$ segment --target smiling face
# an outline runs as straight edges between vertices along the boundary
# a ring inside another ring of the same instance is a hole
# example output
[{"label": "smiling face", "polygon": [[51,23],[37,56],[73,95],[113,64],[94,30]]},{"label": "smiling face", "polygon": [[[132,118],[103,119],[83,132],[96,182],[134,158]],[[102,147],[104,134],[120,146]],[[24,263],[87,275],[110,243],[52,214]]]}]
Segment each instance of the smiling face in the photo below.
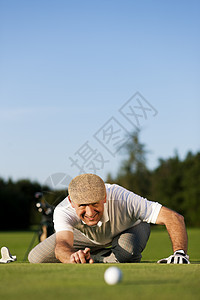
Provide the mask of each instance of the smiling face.
[{"label": "smiling face", "polygon": [[101,219],[103,215],[104,209],[104,203],[106,202],[106,198],[97,202],[93,203],[85,204],[78,204],[71,201],[69,197],[69,201],[70,201],[73,208],[75,208],[77,214],[80,219],[85,222],[88,226],[92,226],[97,225],[97,224]]}]

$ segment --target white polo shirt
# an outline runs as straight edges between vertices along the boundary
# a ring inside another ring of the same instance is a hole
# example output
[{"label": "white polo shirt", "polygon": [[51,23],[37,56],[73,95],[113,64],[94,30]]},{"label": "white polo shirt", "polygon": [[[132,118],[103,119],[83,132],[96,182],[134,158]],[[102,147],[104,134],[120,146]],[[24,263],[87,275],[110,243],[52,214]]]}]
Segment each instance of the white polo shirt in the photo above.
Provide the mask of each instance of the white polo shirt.
[{"label": "white polo shirt", "polygon": [[139,224],[141,221],[155,224],[162,205],[157,202],[148,201],[147,199],[137,195],[118,185],[114,184],[105,184],[107,195],[106,202],[104,205],[104,212],[102,218],[96,226],[89,226],[83,222],[77,215],[75,210],[72,206],[67,196],[55,209],[54,212],[54,226],[56,232],[63,231],[74,231],[74,228],[78,229],[80,232],[96,244],[101,245],[105,245],[110,244],[115,236],[127,229]]}]

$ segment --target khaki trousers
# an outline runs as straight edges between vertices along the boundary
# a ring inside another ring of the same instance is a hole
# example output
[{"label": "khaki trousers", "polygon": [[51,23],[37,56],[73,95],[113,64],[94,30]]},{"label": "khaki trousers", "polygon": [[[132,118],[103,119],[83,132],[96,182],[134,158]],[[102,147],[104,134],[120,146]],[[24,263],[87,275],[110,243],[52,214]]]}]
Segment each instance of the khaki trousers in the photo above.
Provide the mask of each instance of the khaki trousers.
[{"label": "khaki trousers", "polygon": [[[83,249],[88,246],[91,250],[91,256],[96,263],[121,263],[140,262],[142,257],[141,253],[145,248],[150,235],[150,225],[143,222],[124,231],[115,237],[113,239],[112,244],[107,247],[104,245],[97,245],[87,238],[82,233],[75,229],[74,232],[74,249],[76,250]],[[57,263],[61,262],[55,257],[56,233],[55,233],[49,237],[32,249],[28,255],[28,259],[30,263]]]}]

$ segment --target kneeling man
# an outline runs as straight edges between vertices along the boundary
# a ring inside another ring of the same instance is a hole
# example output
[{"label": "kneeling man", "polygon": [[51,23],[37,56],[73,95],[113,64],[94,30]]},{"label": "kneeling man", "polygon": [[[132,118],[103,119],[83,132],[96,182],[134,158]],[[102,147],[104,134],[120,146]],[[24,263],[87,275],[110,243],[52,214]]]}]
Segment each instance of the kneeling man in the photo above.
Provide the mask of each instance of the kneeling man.
[{"label": "kneeling man", "polygon": [[181,215],[163,206],[157,202],[153,202],[135,194],[116,184],[105,184],[99,176],[92,174],[83,174],[74,178],[70,183],[68,189],[69,195],[55,208],[54,215],[54,221],[55,233],[32,249],[28,258],[31,263],[46,263],[51,262],[74,263],[136,263],[141,261],[141,254],[145,247],[149,238],[150,232],[150,223],[155,224],[165,225],[171,240],[174,254],[165,259],[161,259],[158,263],[189,263],[187,252],[187,236],[184,219]]}]

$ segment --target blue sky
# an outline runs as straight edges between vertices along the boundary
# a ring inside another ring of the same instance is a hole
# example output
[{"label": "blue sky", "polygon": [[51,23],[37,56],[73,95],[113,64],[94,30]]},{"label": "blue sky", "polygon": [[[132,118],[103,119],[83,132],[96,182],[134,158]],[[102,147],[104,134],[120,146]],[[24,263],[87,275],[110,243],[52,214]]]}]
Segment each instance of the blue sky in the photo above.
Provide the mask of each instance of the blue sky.
[{"label": "blue sky", "polygon": [[78,0],[72,1],[56,0],[26,1],[0,0],[0,131],[1,137],[0,176],[6,179],[10,177],[14,180],[25,178],[38,181],[43,184],[51,174],[63,173],[73,177],[79,174],[80,165],[86,172],[93,172],[94,164],[97,172],[105,181],[108,171],[115,175],[123,158],[119,152],[108,151],[108,141],[104,140],[104,145],[97,138],[107,123],[113,128],[118,125],[130,134],[136,126],[130,123],[119,111],[132,96],[140,95],[143,102],[150,109],[140,118],[141,140],[151,152],[148,156],[148,166],[153,169],[158,165],[158,158],[167,158],[174,155],[175,149],[183,159],[188,151],[197,152],[200,148],[199,134],[200,122],[199,114],[200,110],[199,96],[200,92],[200,39],[199,35],[200,21],[199,17],[200,9],[200,1],[148,1],[110,0],[104,1]]}]

